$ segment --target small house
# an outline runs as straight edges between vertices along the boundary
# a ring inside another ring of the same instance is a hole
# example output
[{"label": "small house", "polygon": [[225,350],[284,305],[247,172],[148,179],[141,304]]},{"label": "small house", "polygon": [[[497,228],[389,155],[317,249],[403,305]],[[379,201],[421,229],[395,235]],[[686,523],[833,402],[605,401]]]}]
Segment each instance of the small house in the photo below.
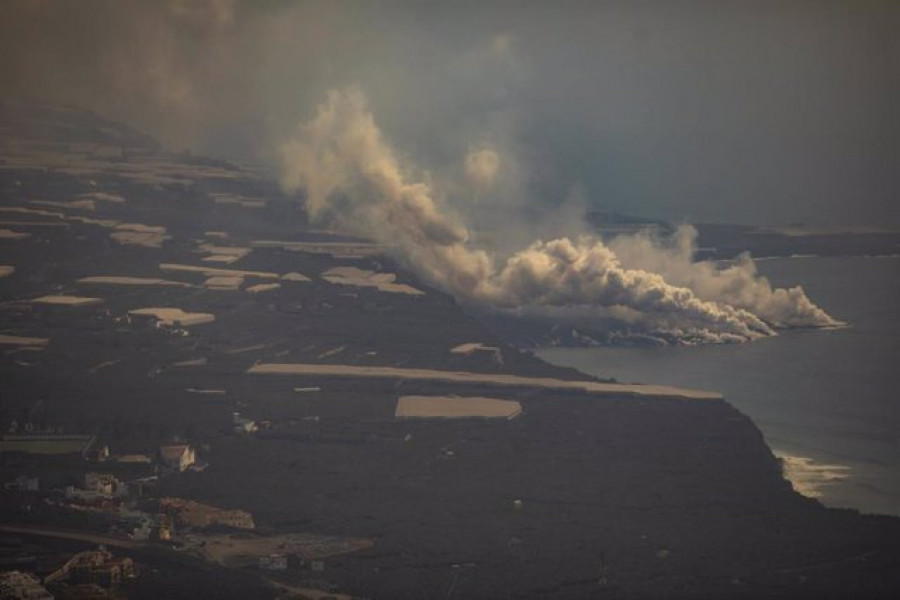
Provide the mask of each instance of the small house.
[{"label": "small house", "polygon": [[159,461],[163,467],[180,472],[184,471],[196,461],[195,451],[188,444],[179,444],[177,445],[170,445],[160,446],[158,453]]},{"label": "small house", "polygon": [[4,489],[7,491],[18,491],[22,492],[31,491],[38,491],[39,487],[39,479],[36,477],[29,477],[22,475],[12,481],[4,483]]},{"label": "small house", "polygon": [[288,559],[286,554],[271,554],[269,555],[260,557],[258,563],[260,569],[271,571],[283,571],[287,569],[288,565]]}]

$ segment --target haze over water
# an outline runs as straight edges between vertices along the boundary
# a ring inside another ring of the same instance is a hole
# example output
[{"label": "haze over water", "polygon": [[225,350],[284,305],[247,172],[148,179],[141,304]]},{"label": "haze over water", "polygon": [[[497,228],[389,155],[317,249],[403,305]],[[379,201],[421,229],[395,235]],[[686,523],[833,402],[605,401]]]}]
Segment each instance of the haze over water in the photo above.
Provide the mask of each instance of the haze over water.
[{"label": "haze over water", "polygon": [[544,349],[538,353],[542,358],[602,377],[614,377],[623,382],[646,382],[712,389],[722,392],[727,400],[753,419],[776,454],[785,458],[795,487],[818,497],[825,505],[856,508],[862,511],[900,515],[900,409],[897,404],[900,379],[897,356],[900,333],[900,258],[850,258],[771,259],[758,262],[761,272],[777,286],[802,285],[812,299],[836,318],[849,323],[849,328],[825,330],[787,330],[774,337],[743,344],[653,348]]}]

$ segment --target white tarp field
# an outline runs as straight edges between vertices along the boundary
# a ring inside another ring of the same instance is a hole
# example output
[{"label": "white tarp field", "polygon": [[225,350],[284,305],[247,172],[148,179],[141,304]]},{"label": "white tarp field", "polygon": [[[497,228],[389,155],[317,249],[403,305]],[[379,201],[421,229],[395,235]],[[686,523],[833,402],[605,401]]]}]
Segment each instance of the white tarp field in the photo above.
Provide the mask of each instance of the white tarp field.
[{"label": "white tarp field", "polygon": [[651,397],[670,397],[703,400],[721,400],[721,394],[711,391],[680,388],[660,385],[626,384],[589,381],[574,381],[543,377],[528,377],[499,373],[495,374],[408,368],[326,364],[262,363],[248,369],[248,374],[372,378],[382,378],[449,382],[587,392],[591,394]]},{"label": "white tarp field", "polygon": [[396,418],[471,418],[475,417],[512,419],[521,414],[522,410],[521,404],[516,401],[482,397],[434,396],[401,396],[398,400],[395,414]]}]

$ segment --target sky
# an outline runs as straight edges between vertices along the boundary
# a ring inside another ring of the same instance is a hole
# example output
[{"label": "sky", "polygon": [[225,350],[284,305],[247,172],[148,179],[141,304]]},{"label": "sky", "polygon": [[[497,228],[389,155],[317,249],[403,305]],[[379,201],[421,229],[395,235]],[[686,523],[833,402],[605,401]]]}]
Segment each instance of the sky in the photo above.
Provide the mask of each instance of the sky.
[{"label": "sky", "polygon": [[508,203],[544,207],[578,204],[591,208],[683,222],[900,226],[900,1],[710,2],[489,2],[240,2],[232,0],[8,1],[0,5],[0,86],[3,98],[32,99],[81,106],[140,128],[171,147],[277,165],[279,149],[336,89],[363,94],[380,131],[402,163],[436,181],[453,181],[487,168],[500,182],[489,199],[501,209]]}]

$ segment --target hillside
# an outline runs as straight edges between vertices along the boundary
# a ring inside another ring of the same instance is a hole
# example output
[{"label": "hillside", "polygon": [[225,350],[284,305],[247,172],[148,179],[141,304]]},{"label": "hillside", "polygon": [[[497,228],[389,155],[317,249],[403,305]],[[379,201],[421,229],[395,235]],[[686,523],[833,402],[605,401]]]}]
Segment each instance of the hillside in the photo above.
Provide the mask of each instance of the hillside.
[{"label": "hillside", "polygon": [[[177,496],[250,512],[263,531],[366,538],[373,546],[333,558],[318,576],[344,592],[370,598],[630,598],[889,597],[900,583],[900,520],[825,508],[793,492],[755,425],[721,398],[662,392],[636,395],[625,387],[572,389],[535,384],[535,378],[598,383],[582,373],[550,365],[506,342],[458,306],[454,299],[416,279],[381,245],[309,228],[301,201],[283,196],[266,172],[226,162],[167,152],[140,133],[80,111],[5,109],[0,147],[0,427],[23,426],[94,435],[114,453],[138,453],[175,439],[196,445],[207,468],[160,478],[149,497]],[[520,403],[516,418],[416,419],[396,417],[399,396],[486,397]],[[337,365],[477,373],[488,378],[370,377],[346,368],[344,373],[259,374],[261,364]],[[2,481],[25,474],[63,482],[84,467],[52,464],[38,456],[5,451],[0,457]],[[194,597],[196,588],[171,589],[150,578],[132,596]],[[35,518],[11,492],[3,492],[4,525]],[[234,433],[234,413],[265,426],[246,434]],[[71,525],[71,515],[61,510],[46,516]]]}]

